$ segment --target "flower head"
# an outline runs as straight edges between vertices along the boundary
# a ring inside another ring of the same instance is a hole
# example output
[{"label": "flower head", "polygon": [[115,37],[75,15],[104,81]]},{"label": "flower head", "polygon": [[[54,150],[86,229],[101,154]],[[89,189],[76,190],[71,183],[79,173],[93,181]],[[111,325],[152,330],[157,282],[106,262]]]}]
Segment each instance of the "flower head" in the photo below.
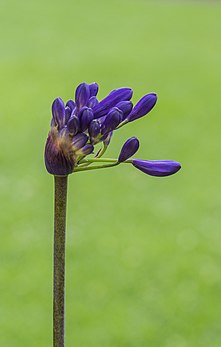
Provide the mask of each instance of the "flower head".
[{"label": "flower head", "polygon": [[[97,83],[88,84],[84,82],[77,87],[75,93],[75,100],[69,100],[65,105],[61,98],[55,99],[52,105],[52,113],[51,128],[49,132],[45,148],[45,164],[49,173],[54,175],[65,176],[73,172],[90,170],[118,165],[121,163],[131,163],[133,166],[147,174],[155,176],[166,176],[176,173],[180,168],[180,164],[173,161],[154,161],[130,159],[137,151],[139,147],[139,140],[135,137],[131,137],[125,142],[117,159],[106,159],[102,157],[110,143],[114,131],[131,122],[148,114],[156,104],[157,96],[155,93],[150,93],[142,97],[134,107],[130,99],[132,98],[133,92],[131,88],[122,88],[116,89],[111,92],[101,101],[97,100],[98,87]],[[98,143],[103,144],[93,158],[86,158],[86,156],[93,153]],[[99,163],[99,166],[93,166],[94,163]]]}]

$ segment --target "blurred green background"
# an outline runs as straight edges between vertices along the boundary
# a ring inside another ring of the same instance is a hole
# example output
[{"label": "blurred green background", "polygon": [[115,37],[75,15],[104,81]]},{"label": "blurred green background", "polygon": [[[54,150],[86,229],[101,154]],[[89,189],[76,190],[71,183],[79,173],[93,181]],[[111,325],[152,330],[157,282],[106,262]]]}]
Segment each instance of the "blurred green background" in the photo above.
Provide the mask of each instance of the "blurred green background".
[{"label": "blurred green background", "polygon": [[220,21],[221,7],[219,3],[211,2],[118,0],[106,2],[101,0],[69,1],[48,0],[30,1],[1,0],[0,25],[1,48],[0,63],[1,86],[0,187],[1,206],[0,213],[1,236],[0,253],[0,346],[15,347],[47,347],[52,345],[52,277],[53,179],[45,171],[43,160],[44,143],[49,129],[51,103],[57,95],[66,100],[73,97],[75,87],[82,81],[100,83],[99,99],[103,98],[109,91],[117,87],[128,86],[134,89],[134,103],[147,92],[158,92],[159,100],[151,115],[126,126],[116,133],[107,155],[116,157],[126,138],[134,135],[140,138],[141,146],[137,157],[145,159],[173,159],[181,162],[183,168],[176,176],[160,179],[147,176],[132,167],[124,166],[111,169],[71,175],[69,182],[67,250],[66,346],[89,347],[160,347],[221,347],[221,291],[220,176],[221,164],[219,158],[221,118],[220,109],[221,51],[220,43],[221,29]]}]

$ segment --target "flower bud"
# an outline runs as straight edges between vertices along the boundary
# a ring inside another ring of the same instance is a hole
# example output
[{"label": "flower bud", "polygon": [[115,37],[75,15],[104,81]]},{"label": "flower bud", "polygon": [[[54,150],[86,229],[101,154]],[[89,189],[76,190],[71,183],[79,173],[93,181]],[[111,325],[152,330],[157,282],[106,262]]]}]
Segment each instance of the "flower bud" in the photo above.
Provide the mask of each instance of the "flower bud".
[{"label": "flower bud", "polygon": [[92,120],[92,121],[89,126],[88,130],[90,138],[91,143],[95,144],[95,142],[96,144],[101,131],[101,125],[99,121],[97,120]]},{"label": "flower bud", "polygon": [[80,127],[82,132],[86,130],[93,119],[94,117],[92,109],[87,107],[84,107],[79,113],[78,117],[80,122]]},{"label": "flower bud", "polygon": [[71,113],[72,112],[70,107],[66,106],[65,109],[65,123],[66,125],[69,119],[70,119]]},{"label": "flower bud", "polygon": [[114,130],[119,125],[122,120],[122,113],[119,109],[115,108],[111,108],[113,109],[108,113],[103,122],[101,126],[101,133],[104,135]]},{"label": "flower bud", "polygon": [[52,105],[52,115],[53,123],[56,127],[57,125],[59,129],[63,127],[65,124],[65,108],[63,100],[60,98],[56,98],[58,99],[55,99]]},{"label": "flower bud", "polygon": [[75,99],[78,110],[80,109],[87,104],[90,96],[90,91],[89,86],[86,82],[82,83],[77,87],[75,95]]},{"label": "flower bud", "polygon": [[69,100],[66,104],[66,106],[70,108],[72,112],[74,112],[72,111],[76,108],[76,104],[73,100]]},{"label": "flower bud", "polygon": [[132,89],[128,88],[120,88],[115,90],[114,90],[106,97],[101,101],[93,108],[94,114],[94,118],[98,118],[105,115],[108,111],[118,103],[121,101],[130,100],[132,96],[133,92]]},{"label": "flower bud", "polygon": [[150,112],[156,103],[157,101],[157,95],[153,93],[150,93],[141,98],[139,102],[138,102],[132,110],[131,112],[126,118],[129,122],[137,119],[145,115]]},{"label": "flower bud", "polygon": [[94,149],[94,146],[91,144],[86,144],[85,146],[76,151],[76,154],[79,156],[84,156],[88,155],[92,153]]},{"label": "flower bud", "polygon": [[125,142],[121,150],[118,160],[118,162],[123,162],[130,158],[132,156],[136,153],[139,147],[139,140],[135,137],[131,137]]},{"label": "flower bud", "polygon": [[78,117],[74,115],[73,117],[72,115],[67,124],[67,128],[70,133],[72,136],[76,135],[79,131],[80,127],[80,125]]},{"label": "flower bud", "polygon": [[152,176],[156,176],[160,177],[172,175],[173,174],[180,170],[181,166],[179,162],[168,160],[140,160],[134,159],[132,162],[133,166],[145,173]]},{"label": "flower bud", "polygon": [[88,136],[84,133],[80,133],[76,135],[75,135],[72,140],[72,146],[74,150],[74,151],[78,151],[81,148],[85,146],[88,140]]},{"label": "flower bud", "polygon": [[98,92],[99,86],[98,88],[98,84],[94,82],[94,83],[89,84],[90,96],[91,97],[96,96]]},{"label": "flower bud", "polygon": [[89,108],[93,108],[98,104],[98,100],[97,100],[96,96],[92,96],[92,98],[91,96],[88,102],[88,106]]},{"label": "flower bud", "polygon": [[117,108],[121,110],[123,114],[123,119],[121,120],[124,120],[130,113],[133,107],[133,105],[131,101],[123,101],[119,102],[116,106]]}]

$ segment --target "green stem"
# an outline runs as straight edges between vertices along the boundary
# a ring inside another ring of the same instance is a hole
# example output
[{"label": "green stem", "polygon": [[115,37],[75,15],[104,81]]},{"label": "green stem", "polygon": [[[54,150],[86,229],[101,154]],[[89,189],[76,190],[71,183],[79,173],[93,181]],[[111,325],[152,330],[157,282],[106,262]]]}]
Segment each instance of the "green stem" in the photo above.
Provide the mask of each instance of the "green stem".
[{"label": "green stem", "polygon": [[106,162],[115,163],[119,160],[116,159],[110,158],[88,158],[90,159],[85,159],[85,162],[93,163],[100,162]]},{"label": "green stem", "polygon": [[67,192],[67,186],[68,176],[54,176],[55,192],[54,215],[54,275],[53,298],[53,347],[64,347],[64,321],[65,315],[64,311],[65,293],[65,240],[66,218]]},{"label": "green stem", "polygon": [[96,169],[107,168],[119,165],[120,163],[115,161],[114,163],[105,165],[100,165],[88,167],[77,167],[74,171],[74,172],[85,171],[92,170]]},{"label": "green stem", "polygon": [[[115,163],[119,161],[117,159],[109,158],[87,158],[89,159],[85,159],[81,160],[80,164],[83,163],[91,163],[102,162],[106,162]],[[124,163],[131,163],[132,161],[133,160],[129,159],[123,162]]]}]

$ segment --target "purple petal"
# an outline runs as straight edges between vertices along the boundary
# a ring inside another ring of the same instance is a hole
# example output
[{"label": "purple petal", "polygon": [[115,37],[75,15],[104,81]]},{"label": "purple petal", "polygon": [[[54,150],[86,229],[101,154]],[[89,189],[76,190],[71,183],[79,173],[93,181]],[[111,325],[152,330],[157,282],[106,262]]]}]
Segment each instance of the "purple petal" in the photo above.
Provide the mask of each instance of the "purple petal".
[{"label": "purple petal", "polygon": [[132,156],[136,153],[139,147],[139,140],[135,137],[131,137],[125,142],[121,150],[118,160],[118,162],[123,162],[130,158]]},{"label": "purple petal", "polygon": [[74,114],[74,116],[72,116],[69,120],[67,124],[67,128],[70,134],[74,136],[75,135],[77,134],[80,128],[80,123],[78,117],[77,118]]},{"label": "purple petal", "polygon": [[88,140],[88,136],[84,133],[80,133],[76,135],[75,135],[72,140],[72,144],[75,151],[79,150],[80,148],[85,146]]},{"label": "purple petal", "polygon": [[75,97],[76,104],[79,110],[88,103],[88,102],[90,95],[90,91],[89,86],[88,84],[84,82],[79,85],[76,90]]},{"label": "purple petal", "polygon": [[168,176],[173,174],[180,170],[181,166],[179,162],[167,160],[140,160],[134,159],[132,162],[133,166],[145,173],[152,176],[160,176],[158,177]]},{"label": "purple petal", "polygon": [[108,111],[118,103],[121,101],[123,101],[130,100],[132,96],[133,92],[132,89],[128,88],[120,88],[113,91],[106,97],[93,108],[95,118],[98,118],[105,115]]},{"label": "purple petal", "polygon": [[120,123],[122,120],[122,113],[119,109],[115,108],[113,108],[107,115],[104,120],[101,127],[101,133],[105,135],[106,134],[116,129],[116,128]]},{"label": "purple petal", "polygon": [[90,97],[95,96],[97,95],[99,87],[97,83],[94,82],[94,83],[89,84],[90,96]]},{"label": "purple petal", "polygon": [[80,123],[80,127],[82,132],[86,130],[93,119],[94,117],[93,112],[91,108],[84,107],[80,112],[78,116]]},{"label": "purple petal", "polygon": [[131,101],[122,101],[120,102],[115,106],[122,111],[123,115],[123,120],[129,115],[133,107],[133,105]]},{"label": "purple petal", "polygon": [[145,115],[150,112],[155,105],[157,101],[157,95],[153,93],[150,93],[141,98],[137,104],[135,106],[129,115],[126,117],[129,122],[139,118]]},{"label": "purple petal", "polygon": [[60,128],[62,128],[65,124],[65,108],[63,100],[60,98],[56,98],[58,99],[55,99],[52,105],[52,113],[54,124]]}]

